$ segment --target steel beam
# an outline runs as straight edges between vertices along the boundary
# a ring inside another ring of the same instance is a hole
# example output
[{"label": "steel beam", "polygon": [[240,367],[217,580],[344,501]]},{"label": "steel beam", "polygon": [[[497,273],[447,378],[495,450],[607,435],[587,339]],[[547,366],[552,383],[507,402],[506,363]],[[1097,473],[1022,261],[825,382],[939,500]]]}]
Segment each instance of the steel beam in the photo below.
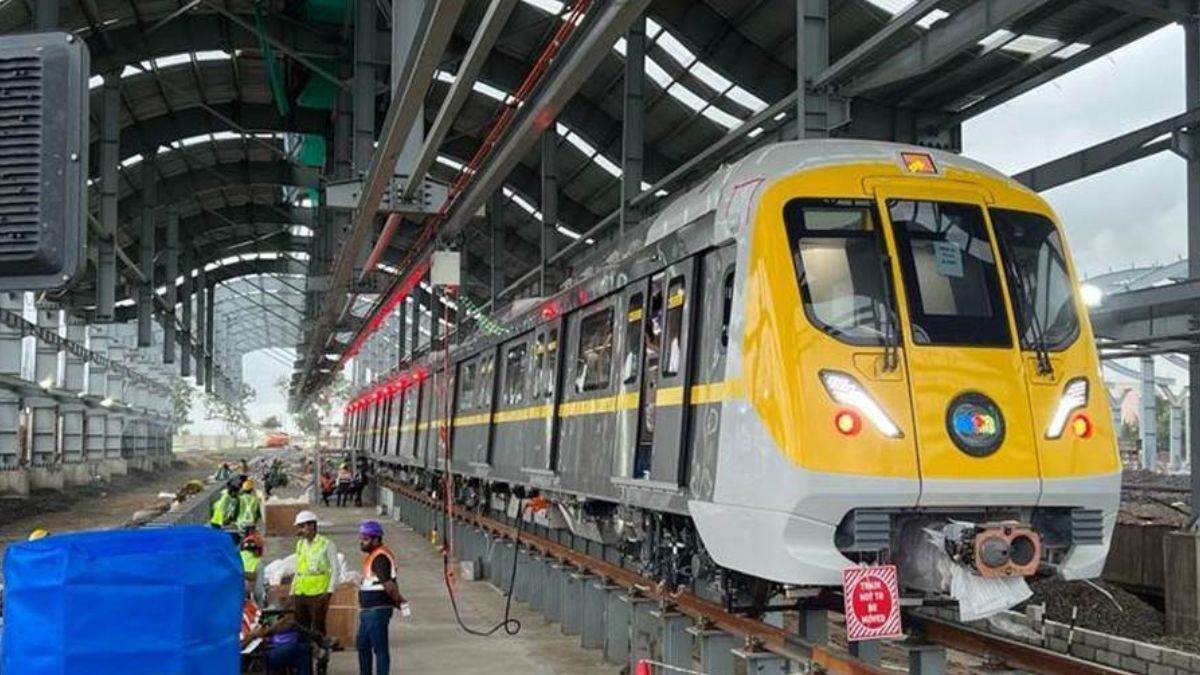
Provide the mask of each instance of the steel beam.
[{"label": "steel beam", "polygon": [[899,34],[913,28],[919,20],[938,7],[945,0],[920,0],[897,14],[878,31],[857,46],[813,79],[811,85],[813,89],[819,89],[834,85],[851,75],[878,53]]},{"label": "steel beam", "polygon": [[1010,27],[1015,22],[1046,4],[1050,0],[978,0],[954,12],[908,46],[872,67],[838,90],[845,97],[853,97],[930,72],[967,50],[976,47],[979,41],[998,30]]},{"label": "steel beam", "polygon": [[644,170],[645,140],[645,93],[646,23],[644,14],[634,20],[625,35],[626,49],[624,68],[624,84],[622,134],[622,169],[618,229],[618,237],[623,241],[626,232],[636,226],[641,219],[638,210],[633,204],[634,198],[640,194]]},{"label": "steel beam", "polygon": [[374,231],[377,209],[384,193],[392,179],[398,156],[422,108],[425,95],[464,5],[464,0],[430,0],[436,3],[428,14],[429,19],[402,88],[398,87],[386,113],[379,142],[359,198],[359,206],[349,233],[343,242],[329,276],[329,288],[324,296],[312,335],[299,386],[294,393],[302,395],[306,382],[327,346],[337,323],[342,317],[347,303],[345,297],[354,267],[368,235]]},{"label": "steel beam", "polygon": [[1200,106],[1186,112],[1113,138],[1090,147],[1015,174],[1013,178],[1031,189],[1041,192],[1121,165],[1147,156],[1146,148],[1158,150],[1168,149],[1169,145],[1151,143],[1167,134],[1193,126],[1200,122]]},{"label": "steel beam", "polygon": [[410,178],[404,187],[403,198],[408,201],[415,197],[418,189],[435,161],[439,148],[451,129],[455,119],[468,99],[485,61],[492,50],[518,0],[492,0],[482,19],[462,60],[453,82],[426,137],[418,157],[412,168]]},{"label": "steel beam", "polygon": [[1191,17],[1194,11],[1194,3],[1187,0],[1089,0],[1094,3],[1103,5],[1131,15],[1169,23],[1179,22],[1184,23]]},{"label": "steel beam", "polygon": [[497,143],[487,161],[479,170],[471,184],[456,200],[443,228],[443,236],[450,237],[460,231],[494,191],[499,190],[504,179],[530,150],[540,134],[547,128],[548,121],[556,118],[562,109],[607,56],[616,42],[644,12],[650,0],[613,0],[590,11],[572,40],[574,46],[548,75],[534,97],[524,102],[508,133]]}]

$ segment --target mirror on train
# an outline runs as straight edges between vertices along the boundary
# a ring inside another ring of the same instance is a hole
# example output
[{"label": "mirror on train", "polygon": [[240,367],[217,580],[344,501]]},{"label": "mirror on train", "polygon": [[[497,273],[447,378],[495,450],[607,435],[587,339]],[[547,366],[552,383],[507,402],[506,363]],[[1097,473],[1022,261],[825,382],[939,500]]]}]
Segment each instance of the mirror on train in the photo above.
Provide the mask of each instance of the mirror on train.
[{"label": "mirror on train", "polygon": [[89,55],[84,41],[69,33],[56,31],[0,37],[0,290],[29,291],[53,290],[65,287],[84,266],[86,241],[88,149]]}]

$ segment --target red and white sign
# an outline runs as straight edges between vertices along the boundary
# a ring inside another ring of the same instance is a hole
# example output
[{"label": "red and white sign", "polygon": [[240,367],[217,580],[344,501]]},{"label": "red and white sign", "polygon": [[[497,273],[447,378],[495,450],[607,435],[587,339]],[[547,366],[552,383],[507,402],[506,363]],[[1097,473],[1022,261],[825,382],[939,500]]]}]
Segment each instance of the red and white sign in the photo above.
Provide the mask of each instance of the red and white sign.
[{"label": "red and white sign", "polygon": [[893,564],[880,566],[847,568],[843,570],[843,586],[846,629],[848,639],[853,641],[860,640],[885,639],[903,637],[901,622],[897,570]]}]

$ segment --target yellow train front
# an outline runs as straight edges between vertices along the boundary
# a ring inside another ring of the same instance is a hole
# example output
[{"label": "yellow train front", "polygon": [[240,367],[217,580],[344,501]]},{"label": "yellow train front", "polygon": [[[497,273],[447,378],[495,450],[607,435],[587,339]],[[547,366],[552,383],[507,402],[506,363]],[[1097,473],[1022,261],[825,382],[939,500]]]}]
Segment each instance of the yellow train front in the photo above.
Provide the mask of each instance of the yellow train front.
[{"label": "yellow train front", "polygon": [[460,503],[495,511],[507,509],[506,495],[537,493],[548,506],[538,524],[616,548],[638,570],[673,585],[760,578],[781,584],[838,585],[844,568],[859,562],[897,562],[906,586],[929,592],[945,591],[947,567],[995,577],[1056,573],[1071,579],[1099,575],[1119,500],[1119,465],[1096,353],[1064,238],[1044,200],[990,168],[952,154],[896,144],[827,140],[777,144],[755,151],[669,203],[564,290],[498,318],[446,353],[423,348],[413,363],[351,405],[356,442],[388,472],[431,490],[448,465]]},{"label": "yellow train front", "polygon": [[710,498],[690,500],[689,510],[709,554],[724,567],[788,584],[839,584],[842,570],[853,562],[897,561],[907,585],[931,591],[946,590],[930,564],[944,556],[982,576],[1027,576],[1039,572],[1080,579],[1100,575],[1119,502],[1120,467],[1096,350],[1063,235],[1044,199],[988,167],[952,154],[893,144],[847,141],[819,141],[773,145],[732,166],[720,179],[716,225],[739,241],[733,318],[721,416],[720,451]]}]

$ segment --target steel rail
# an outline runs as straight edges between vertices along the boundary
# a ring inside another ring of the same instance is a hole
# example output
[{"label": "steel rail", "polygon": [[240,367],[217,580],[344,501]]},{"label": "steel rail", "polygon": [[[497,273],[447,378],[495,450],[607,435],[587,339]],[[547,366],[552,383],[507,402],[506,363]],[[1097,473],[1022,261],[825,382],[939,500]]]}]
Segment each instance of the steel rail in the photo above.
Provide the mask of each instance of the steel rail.
[{"label": "steel rail", "polygon": [[[661,588],[652,580],[610,562],[596,558],[554,541],[523,530],[519,537],[520,541],[546,556],[594,574],[603,580],[625,588],[641,596],[658,600],[663,604],[706,624],[742,638],[747,649],[770,652],[789,660],[819,666],[823,672],[845,675],[880,675],[889,671],[823,645],[812,644],[782,629],[757,620],[727,612],[719,605],[685,592],[673,593]],[[1124,671],[1030,644],[990,634],[962,625],[906,611],[906,622],[917,629],[920,637],[930,642],[958,652],[1001,659],[1010,666],[1048,675],[1115,675]],[[510,540],[518,539],[516,527],[455,505],[451,512],[456,519]],[[444,511],[445,504],[405,485],[382,478],[380,484],[439,512]]]}]

